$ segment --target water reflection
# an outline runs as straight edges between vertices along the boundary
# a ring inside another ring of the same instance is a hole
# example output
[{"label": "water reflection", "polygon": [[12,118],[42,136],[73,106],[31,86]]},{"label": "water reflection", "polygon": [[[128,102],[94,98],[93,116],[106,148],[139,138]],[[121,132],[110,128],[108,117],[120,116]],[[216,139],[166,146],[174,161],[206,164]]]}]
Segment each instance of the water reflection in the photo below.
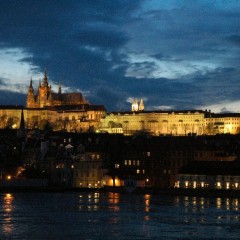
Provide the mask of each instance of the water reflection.
[{"label": "water reflection", "polygon": [[118,204],[119,204],[120,198],[120,194],[118,193],[109,192],[108,195],[108,202],[110,205],[109,204],[109,209],[113,211],[120,211],[120,208]]},{"label": "water reflection", "polygon": [[93,193],[90,193],[86,195],[82,194],[79,195],[79,201],[80,205],[79,206],[79,210],[84,211],[84,210],[89,211],[98,211],[99,209],[99,204],[100,194],[97,192]]},{"label": "water reflection", "polygon": [[142,194],[131,194],[96,192],[80,192],[75,193],[61,193],[55,194],[49,193],[33,194],[24,193],[2,194],[0,200],[0,223],[1,227],[0,232],[0,239],[92,239],[127,239],[131,240],[142,239],[180,239],[226,239],[230,236],[234,239],[240,239],[239,223],[240,219],[239,206],[240,202],[238,198],[224,198],[185,196],[173,196]]},{"label": "water reflection", "polygon": [[13,199],[14,199],[12,194],[8,193],[4,195],[3,202],[4,216],[3,220],[3,224],[2,229],[3,227],[3,231],[5,234],[9,234],[12,233],[13,229],[12,217],[13,205]]}]

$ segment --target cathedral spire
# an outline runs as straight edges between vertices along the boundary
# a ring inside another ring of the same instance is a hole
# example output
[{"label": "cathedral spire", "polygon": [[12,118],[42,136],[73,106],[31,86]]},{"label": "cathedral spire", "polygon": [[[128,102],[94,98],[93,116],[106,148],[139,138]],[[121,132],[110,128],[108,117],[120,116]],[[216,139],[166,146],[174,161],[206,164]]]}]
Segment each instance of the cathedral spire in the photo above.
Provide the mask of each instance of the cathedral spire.
[{"label": "cathedral spire", "polygon": [[30,84],[29,88],[33,88],[32,83],[32,78],[31,76]]},{"label": "cathedral spire", "polygon": [[47,74],[46,69],[46,67],[44,71],[44,76],[42,86],[48,86]]},{"label": "cathedral spire", "polygon": [[61,85],[61,84],[59,84],[58,89],[58,93],[60,96],[62,92]]}]

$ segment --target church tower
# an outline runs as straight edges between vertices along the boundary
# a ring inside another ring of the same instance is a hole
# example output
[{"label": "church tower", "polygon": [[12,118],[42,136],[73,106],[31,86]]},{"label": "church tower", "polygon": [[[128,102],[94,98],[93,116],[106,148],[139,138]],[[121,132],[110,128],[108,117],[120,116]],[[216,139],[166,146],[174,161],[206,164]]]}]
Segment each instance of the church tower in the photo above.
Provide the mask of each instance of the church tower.
[{"label": "church tower", "polygon": [[45,68],[44,75],[42,83],[39,84],[38,93],[38,100],[37,98],[39,106],[41,108],[42,108],[46,106],[47,104],[48,97],[51,91],[51,87],[49,87],[48,82],[46,69]]},{"label": "church tower", "polygon": [[139,111],[144,111],[144,104],[143,99],[141,99],[139,105]]},{"label": "church tower", "polygon": [[132,112],[138,111],[138,102],[136,98],[134,98],[132,105]]},{"label": "church tower", "polygon": [[36,104],[35,100],[34,91],[32,84],[32,80],[31,78],[30,83],[27,96],[27,100],[26,104],[27,108],[34,108]]}]

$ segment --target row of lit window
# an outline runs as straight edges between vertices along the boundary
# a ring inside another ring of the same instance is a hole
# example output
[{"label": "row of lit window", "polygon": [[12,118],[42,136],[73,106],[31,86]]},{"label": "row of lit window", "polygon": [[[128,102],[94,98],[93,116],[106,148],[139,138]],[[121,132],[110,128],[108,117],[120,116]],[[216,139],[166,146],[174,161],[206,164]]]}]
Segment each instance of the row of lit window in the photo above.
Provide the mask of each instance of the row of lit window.
[{"label": "row of lit window", "polygon": [[[194,182],[185,181],[184,183],[184,187],[187,188],[209,188],[209,183],[205,183],[204,181],[200,182],[192,181]],[[224,183],[220,182],[216,182],[218,183],[215,183],[215,187],[218,189],[239,189],[239,182],[232,183],[232,184],[229,182]],[[180,181],[178,181],[175,183],[175,187],[178,188],[180,187]]]},{"label": "row of lit window", "polygon": [[139,166],[140,165],[140,161],[138,160],[125,160],[124,163],[124,165],[129,166]]},{"label": "row of lit window", "polygon": [[[58,169],[64,169],[65,168],[65,164],[61,163],[63,164],[57,164],[56,167]],[[69,166],[73,169],[74,167],[74,165]]]},{"label": "row of lit window", "polygon": [[142,173],[140,169],[137,169],[136,172],[138,174],[142,174],[140,173],[145,174],[145,169],[142,169]]}]

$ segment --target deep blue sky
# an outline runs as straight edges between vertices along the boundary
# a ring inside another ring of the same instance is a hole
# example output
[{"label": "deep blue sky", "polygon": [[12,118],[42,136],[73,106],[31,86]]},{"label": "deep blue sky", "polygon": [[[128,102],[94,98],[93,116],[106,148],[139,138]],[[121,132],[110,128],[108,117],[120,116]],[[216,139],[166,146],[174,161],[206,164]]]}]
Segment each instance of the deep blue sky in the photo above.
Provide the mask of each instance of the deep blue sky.
[{"label": "deep blue sky", "polygon": [[130,101],[135,97],[145,99],[146,110],[159,109],[210,109],[214,111],[240,111],[240,1],[236,0],[204,0],[133,0],[63,0],[0,0],[0,104],[25,104],[26,93],[31,76],[36,89],[46,67],[51,85],[56,89],[59,83],[63,85],[63,91],[68,92],[81,91],[91,104],[104,104],[108,111],[130,110]]}]

